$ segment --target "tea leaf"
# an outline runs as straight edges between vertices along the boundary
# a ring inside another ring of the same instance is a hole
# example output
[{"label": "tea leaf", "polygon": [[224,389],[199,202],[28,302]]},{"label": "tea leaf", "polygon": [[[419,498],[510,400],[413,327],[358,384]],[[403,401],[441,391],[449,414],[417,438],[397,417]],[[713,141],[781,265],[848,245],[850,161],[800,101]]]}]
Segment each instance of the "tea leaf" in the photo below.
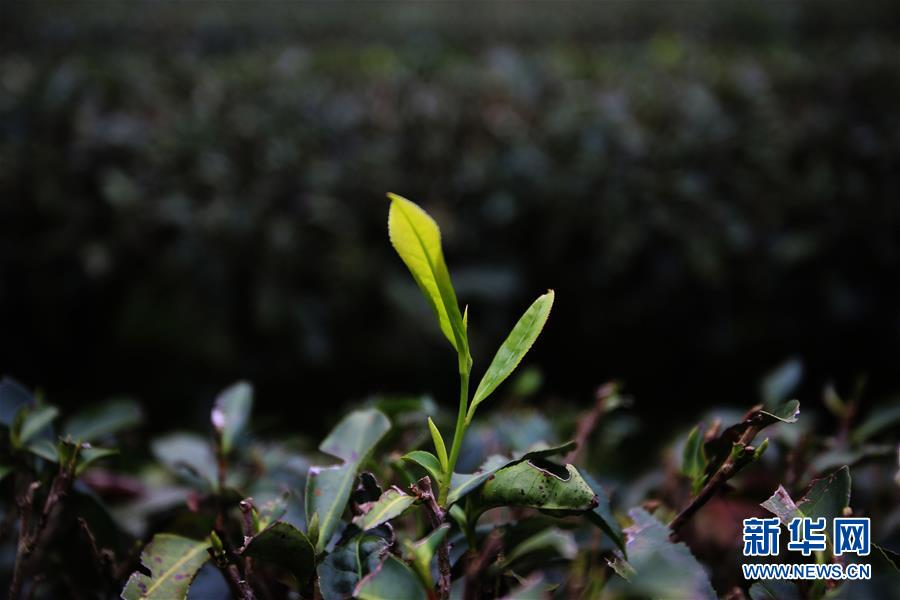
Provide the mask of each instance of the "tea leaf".
[{"label": "tea leaf", "polygon": [[69,419],[63,428],[63,437],[70,437],[73,441],[91,442],[139,425],[143,420],[143,414],[139,404],[134,398],[117,398],[85,409]]},{"label": "tea leaf", "polygon": [[691,431],[685,444],[683,452],[681,473],[692,480],[692,486],[694,494],[698,493],[706,478],[707,460],[704,449],[702,432],[701,434],[699,427],[694,427]]},{"label": "tea leaf", "polygon": [[22,407],[31,405],[34,402],[31,393],[16,381],[8,377],[3,377],[0,381],[0,424],[11,426],[17,415]]},{"label": "tea leaf", "polygon": [[448,507],[476,489],[493,474],[499,469],[506,467],[531,458],[544,458],[555,455],[567,453],[576,447],[576,443],[571,441],[562,445],[529,451],[518,457],[511,460],[499,455],[492,455],[487,460],[475,473],[469,474],[453,473],[451,481],[451,490],[448,496],[447,505]]},{"label": "tea leaf", "polygon": [[228,454],[248,423],[253,401],[253,388],[249,383],[241,381],[223,390],[216,399],[211,414],[211,420],[214,428],[219,436],[222,452]]},{"label": "tea leaf", "polygon": [[411,562],[411,566],[419,577],[426,589],[432,589],[434,586],[431,567],[432,560],[441,544],[449,531],[450,527],[448,524],[444,524],[431,532],[428,536],[417,542],[413,543],[407,542],[407,550]]},{"label": "tea leaf", "polygon": [[588,519],[608,535],[615,545],[625,553],[625,542],[623,533],[621,527],[611,511],[609,499],[605,491],[599,483],[589,475],[585,474],[583,476],[585,480],[591,488],[598,502],[597,506],[587,515]]},{"label": "tea leaf", "polygon": [[763,402],[768,407],[773,407],[786,400],[802,379],[804,370],[803,364],[800,360],[792,358],[777,367],[765,376],[760,386],[760,390]]},{"label": "tea leaf", "polygon": [[479,511],[501,506],[533,508],[556,515],[577,514],[591,510],[599,504],[592,489],[572,465],[561,466],[539,458],[531,458],[500,469],[484,483],[473,501]]},{"label": "tea leaf", "polygon": [[292,525],[286,522],[277,522],[253,537],[247,546],[243,554],[262,562],[272,563],[281,567],[293,575],[301,587],[305,585],[315,569],[315,550],[306,535]]},{"label": "tea leaf", "polygon": [[428,424],[432,437],[436,452],[441,464],[442,472],[445,473],[449,470],[449,461],[444,441],[437,427],[429,416],[428,420]]},{"label": "tea leaf", "polygon": [[761,414],[769,418],[766,424],[770,424],[779,421],[786,423],[795,423],[799,416],[799,411],[800,403],[796,400],[791,400],[782,404],[776,409],[772,411],[761,411]]},{"label": "tea leaf", "polygon": [[190,433],[172,433],[154,440],[151,447],[155,457],[172,472],[193,484],[206,489],[217,489],[217,467],[215,457],[208,441],[201,436]]},{"label": "tea leaf", "polygon": [[209,545],[208,541],[198,541],[171,534],[157,534],[145,548],[141,555],[141,563],[151,572],[150,577],[137,571],[131,575],[122,593],[122,597],[126,600],[174,600],[186,598],[187,592],[191,582],[201,567],[209,558],[207,551]]},{"label": "tea leaf", "polygon": [[426,471],[435,483],[440,482],[445,476],[439,460],[432,454],[426,451],[417,450],[404,455],[403,459],[419,465]]},{"label": "tea leaf", "polygon": [[628,512],[635,524],[626,529],[627,538],[628,560],[626,564],[634,571],[631,575],[627,589],[641,597],[668,598],[717,599],[716,594],[704,569],[684,543],[674,543],[669,540],[669,529],[643,509],[636,508]]},{"label": "tea leaf", "polygon": [[824,477],[813,480],[806,494],[797,504],[798,509],[802,512],[804,516],[816,519],[820,517],[824,517],[829,520],[842,515],[844,509],[849,505],[851,489],[851,479],[848,467],[845,466]]},{"label": "tea leaf", "polygon": [[372,529],[399,516],[409,508],[417,499],[413,496],[406,494],[397,487],[392,487],[385,491],[378,500],[369,506],[367,512],[354,518],[352,522],[363,531]]},{"label": "tea leaf", "polygon": [[75,471],[76,476],[80,476],[95,462],[107,457],[116,455],[120,452],[116,449],[103,448],[83,447],[80,451],[78,464]]},{"label": "tea leaf", "polygon": [[319,531],[315,546],[317,554],[324,550],[335,531],[349,499],[358,467],[365,457],[390,428],[390,422],[384,414],[375,409],[365,409],[352,412],[339,423],[320,445],[320,450],[343,460],[343,464],[330,467],[311,467],[307,479],[305,504],[307,519],[317,512],[319,521]]},{"label": "tea leaf", "polygon": [[423,600],[427,597],[426,592],[419,580],[410,568],[398,558],[389,555],[378,569],[361,580],[357,586],[354,595],[361,600],[395,600],[399,599],[410,600]]},{"label": "tea leaf", "polygon": [[539,297],[525,312],[515,325],[507,338],[499,348],[491,364],[482,378],[474,395],[466,419],[470,422],[478,405],[488,397],[515,369],[532,346],[543,328],[549,316],[554,300],[555,293],[551,290]]},{"label": "tea leaf", "polygon": [[59,415],[59,411],[56,407],[50,406],[41,406],[27,412],[22,423],[17,435],[13,436],[16,444],[21,447],[50,425],[53,420]]},{"label": "tea leaf", "polygon": [[788,581],[768,580],[755,582],[750,588],[749,592],[751,600],[801,600],[802,596],[794,583]]},{"label": "tea leaf", "polygon": [[515,563],[527,557],[538,555],[542,558],[550,559],[560,557],[569,560],[573,559],[577,552],[577,545],[572,533],[551,527],[537,533],[527,538],[512,548],[506,556],[503,568],[508,568]]},{"label": "tea leaf", "polygon": [[396,194],[387,194],[391,201],[388,224],[390,241],[410,272],[438,319],[441,330],[457,352],[464,355],[468,354],[466,326],[463,320],[442,251],[440,231],[434,220],[416,204]]},{"label": "tea leaf", "polygon": [[877,408],[867,417],[865,421],[856,428],[851,435],[851,439],[856,443],[860,443],[900,423],[900,401],[895,400],[886,406]]},{"label": "tea leaf", "polygon": [[792,519],[800,517],[809,517],[815,519],[823,517],[829,520],[842,515],[845,507],[849,506],[851,487],[849,468],[845,466],[825,477],[813,480],[807,492],[801,500],[795,504],[789,494],[783,486],[779,486],[775,493],[767,500],[760,505],[777,516],[786,527]]}]

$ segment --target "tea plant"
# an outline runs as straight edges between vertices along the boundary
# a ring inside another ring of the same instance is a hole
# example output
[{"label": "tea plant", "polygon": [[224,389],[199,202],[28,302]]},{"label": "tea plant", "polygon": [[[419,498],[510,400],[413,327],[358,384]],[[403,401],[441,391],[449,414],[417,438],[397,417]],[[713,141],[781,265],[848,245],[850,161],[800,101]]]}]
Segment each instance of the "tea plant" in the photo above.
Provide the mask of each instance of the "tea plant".
[{"label": "tea plant", "polygon": [[[461,389],[453,420],[429,397],[377,397],[344,416],[312,453],[302,438],[270,439],[251,427],[255,390],[244,381],[225,388],[211,404],[208,436],[176,431],[152,440],[153,461],[142,461],[133,443],[143,417],[136,401],[120,399],[86,410],[57,425],[60,411],[11,380],[0,381],[0,479],[5,499],[0,534],[12,560],[8,566],[10,597],[58,598],[76,590],[84,596],[135,599],[282,598],[362,599],[473,598],[842,598],[870,597],[896,584],[898,557],[881,542],[896,532],[879,530],[872,557],[878,575],[869,582],[750,582],[739,580],[732,550],[739,530],[724,514],[820,517],[863,514],[891,522],[873,493],[896,498],[894,466],[885,479],[884,465],[897,456],[895,432],[900,416],[895,404],[871,411],[861,423],[862,390],[845,399],[827,387],[823,403],[839,423],[835,436],[819,435],[799,418],[799,402],[788,398],[802,371],[792,362],[765,381],[762,402],[741,415],[716,413],[670,443],[672,450],[643,476],[629,472],[634,457],[623,455],[623,441],[637,425],[618,383],[599,387],[594,405],[579,415],[558,409],[553,420],[523,409],[492,415],[477,410],[489,398],[507,387],[509,396],[526,395],[536,387],[533,370],[503,388],[547,323],[554,299],[552,290],[538,297],[516,322],[470,394],[473,365],[468,334],[468,307],[461,309],[443,255],[439,227],[418,205],[390,194],[389,239],[435,314],[439,330],[454,350]],[[851,504],[851,466],[867,478],[868,511]],[[828,550],[815,555],[819,563],[846,560]],[[594,475],[602,470],[615,493],[610,496]],[[609,466],[624,468],[625,477],[612,477]],[[449,449],[442,433],[454,426]]]}]

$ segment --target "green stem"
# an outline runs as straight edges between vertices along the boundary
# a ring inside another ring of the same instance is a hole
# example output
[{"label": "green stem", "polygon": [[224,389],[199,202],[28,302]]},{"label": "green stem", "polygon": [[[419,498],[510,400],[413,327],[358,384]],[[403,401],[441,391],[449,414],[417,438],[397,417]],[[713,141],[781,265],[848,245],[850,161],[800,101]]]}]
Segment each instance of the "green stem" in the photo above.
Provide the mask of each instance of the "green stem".
[{"label": "green stem", "polygon": [[470,366],[460,364],[460,397],[457,421],[449,458],[448,469],[440,490],[439,504],[443,507],[446,503],[450,488],[452,475],[454,471],[458,456],[464,436],[466,427],[466,417],[468,406],[468,399]]}]

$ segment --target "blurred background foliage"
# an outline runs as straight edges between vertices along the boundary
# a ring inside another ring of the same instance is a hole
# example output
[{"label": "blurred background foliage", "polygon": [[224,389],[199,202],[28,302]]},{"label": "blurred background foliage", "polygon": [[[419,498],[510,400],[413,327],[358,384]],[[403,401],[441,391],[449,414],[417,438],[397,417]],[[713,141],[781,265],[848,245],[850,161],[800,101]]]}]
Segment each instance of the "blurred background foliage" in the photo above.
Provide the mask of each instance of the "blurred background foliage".
[{"label": "blurred background foliage", "polygon": [[552,286],[558,299],[550,325],[528,361],[542,367],[545,394],[587,403],[595,385],[612,377],[623,379],[642,411],[662,418],[721,402],[753,403],[761,374],[791,355],[804,359],[808,396],[833,377],[844,387],[865,371],[874,399],[899,388],[900,314],[900,50],[897,6],[886,3],[782,3],[642,3],[341,3],[211,5],[204,3],[5,3],[0,48],[0,368],[69,407],[127,390],[143,399],[154,427],[204,420],[213,392],[239,377],[256,382],[261,413],[295,417],[309,431],[335,419],[340,405],[373,392],[433,392],[439,401],[454,399],[453,363],[433,319],[386,240],[387,190],[404,194],[438,217],[461,302],[471,306],[476,361],[482,365],[533,296]]}]

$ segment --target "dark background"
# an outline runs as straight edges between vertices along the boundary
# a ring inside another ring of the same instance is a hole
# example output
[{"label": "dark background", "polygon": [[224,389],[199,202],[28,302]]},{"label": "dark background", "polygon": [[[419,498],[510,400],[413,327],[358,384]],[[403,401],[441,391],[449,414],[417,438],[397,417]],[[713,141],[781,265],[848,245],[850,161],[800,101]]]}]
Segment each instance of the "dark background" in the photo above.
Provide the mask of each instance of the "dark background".
[{"label": "dark background", "polygon": [[521,3],[75,3],[3,3],[0,69],[0,368],[67,408],[125,391],[143,398],[154,427],[199,423],[215,392],[240,377],[256,382],[260,412],[279,416],[283,428],[319,429],[345,404],[374,392],[433,392],[441,402],[455,404],[455,358],[386,238],[387,190],[421,203],[441,224],[447,258],[462,302],[468,304],[477,376],[526,305],[550,286],[558,292],[555,312],[527,362],[543,368],[545,396],[586,403],[595,385],[613,377],[623,379],[644,413],[665,419],[689,406],[688,416],[714,403],[752,404],[762,374],[791,355],[802,358],[807,370],[800,396],[814,401],[829,378],[844,386],[868,372],[872,402],[900,388],[900,111],[900,10],[888,3],[737,3],[726,6],[699,2]]}]

